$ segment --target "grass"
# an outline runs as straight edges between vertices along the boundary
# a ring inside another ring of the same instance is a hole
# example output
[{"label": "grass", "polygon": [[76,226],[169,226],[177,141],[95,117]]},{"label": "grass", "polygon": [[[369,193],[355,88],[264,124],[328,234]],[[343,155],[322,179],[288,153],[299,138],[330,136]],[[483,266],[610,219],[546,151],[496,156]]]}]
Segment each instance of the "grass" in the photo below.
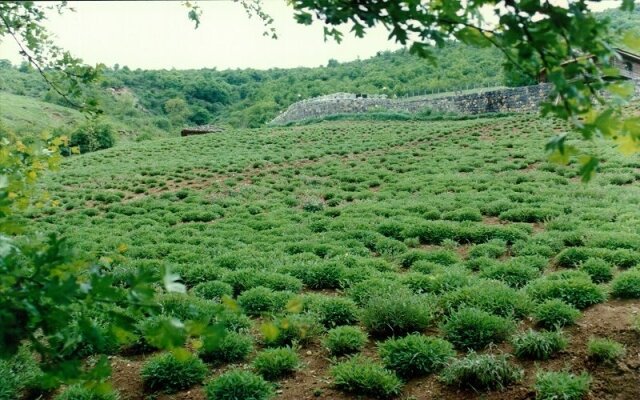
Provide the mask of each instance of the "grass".
[{"label": "grass", "polygon": [[[114,281],[125,284],[136,267],[157,274],[165,265],[182,275],[189,293],[162,295],[162,316],[212,318],[225,295],[238,301],[240,310],[215,317],[238,340],[225,343],[230,357],[215,362],[250,364],[264,348],[290,346],[302,357],[335,357],[359,352],[366,345],[376,347],[387,339],[400,340],[407,335],[437,335],[464,350],[509,340],[520,321],[532,319],[543,329],[576,323],[581,311],[606,300],[609,293],[625,298],[637,296],[638,233],[640,184],[610,184],[611,176],[637,173],[638,161],[605,148],[606,160],[589,186],[580,183],[577,165],[561,166],[546,162],[544,141],[563,125],[528,114],[492,119],[421,122],[332,122],[294,127],[227,131],[223,134],[122,143],[111,149],[64,159],[60,173],[48,176],[42,185],[61,206],[30,210],[25,215],[38,232],[63,234],[86,256],[113,258]],[[382,387],[389,396],[401,392],[396,374],[375,363],[367,377],[352,376],[341,387],[360,396]],[[210,387],[211,398],[219,398],[236,381],[261,396],[270,396],[270,387],[252,375],[233,375]],[[485,378],[472,371],[480,387],[506,385],[518,377],[517,370],[499,360],[504,376]],[[604,276],[588,259],[604,260],[613,274],[613,281],[594,283],[590,276]],[[259,326],[271,321],[281,334],[277,337],[266,336]],[[289,303],[299,300],[303,307],[297,315],[282,314]],[[453,387],[466,368],[457,364],[458,371],[449,370]],[[342,378],[357,371],[358,363],[338,369]],[[404,347],[399,345],[389,363],[405,358]],[[427,354],[432,345],[419,343],[410,345]],[[453,320],[447,333],[433,329]],[[537,339],[525,352],[539,354]],[[329,350],[314,351],[321,340]],[[317,377],[331,380],[327,369]],[[117,252],[123,242],[127,251]]]},{"label": "grass", "polygon": [[5,92],[0,92],[1,123],[10,129],[17,132],[29,132],[36,134],[54,127],[69,125],[81,122],[84,118],[80,112],[70,108],[38,100],[31,97],[15,95]]}]

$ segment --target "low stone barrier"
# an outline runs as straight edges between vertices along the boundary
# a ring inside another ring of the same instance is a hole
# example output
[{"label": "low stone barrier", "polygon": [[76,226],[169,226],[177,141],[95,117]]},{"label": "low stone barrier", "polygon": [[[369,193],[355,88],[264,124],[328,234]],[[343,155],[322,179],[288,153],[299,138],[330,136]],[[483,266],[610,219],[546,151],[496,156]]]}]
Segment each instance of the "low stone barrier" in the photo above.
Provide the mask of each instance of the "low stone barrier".
[{"label": "low stone barrier", "polygon": [[[437,112],[448,112],[467,115],[509,112],[532,111],[536,110],[540,103],[547,98],[551,90],[551,84],[546,83],[531,86],[490,90],[478,93],[458,94],[436,97],[415,97],[391,99],[380,96],[357,97],[352,94],[342,93],[304,100],[293,104],[285,111],[272,120],[271,124],[285,124],[289,122],[338,114],[346,114],[372,112],[377,110],[410,113],[416,113],[426,110],[431,110]],[[636,97],[640,97],[640,84],[636,81]]]}]

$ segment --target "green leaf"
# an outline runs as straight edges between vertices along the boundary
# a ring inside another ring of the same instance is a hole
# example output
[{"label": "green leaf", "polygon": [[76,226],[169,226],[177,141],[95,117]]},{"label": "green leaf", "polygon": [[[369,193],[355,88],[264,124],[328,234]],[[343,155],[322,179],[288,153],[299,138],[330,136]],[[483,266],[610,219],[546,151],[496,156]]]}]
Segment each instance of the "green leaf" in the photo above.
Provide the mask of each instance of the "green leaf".
[{"label": "green leaf", "polygon": [[277,326],[273,323],[272,322],[269,322],[265,323],[260,326],[260,330],[267,341],[273,341],[277,338],[279,334],[279,330]]},{"label": "green leaf", "polygon": [[621,10],[626,11],[633,11],[635,6],[635,0],[623,0],[621,5],[620,8]]},{"label": "green leaf", "polygon": [[640,34],[636,31],[628,30],[623,36],[622,40],[622,44],[626,47],[631,51],[638,53],[640,53]]},{"label": "green leaf", "polygon": [[480,47],[487,47],[491,46],[491,42],[487,38],[483,32],[476,28],[472,27],[466,27],[455,33],[456,38],[457,38],[464,43],[475,46]]},{"label": "green leaf", "polygon": [[607,86],[606,89],[607,91],[624,99],[628,99],[632,97],[635,92],[635,86],[633,83],[625,82],[619,83],[614,83]]},{"label": "green leaf", "polygon": [[581,175],[581,179],[583,183],[589,182],[593,177],[595,175],[596,169],[599,163],[598,159],[592,156],[584,156],[579,159],[581,166],[579,170],[579,174]]},{"label": "green leaf", "polygon": [[143,333],[146,340],[154,346],[163,349],[170,349],[183,346],[186,341],[186,335],[184,325],[179,320],[175,319],[168,320],[162,319],[157,324],[153,324]]}]

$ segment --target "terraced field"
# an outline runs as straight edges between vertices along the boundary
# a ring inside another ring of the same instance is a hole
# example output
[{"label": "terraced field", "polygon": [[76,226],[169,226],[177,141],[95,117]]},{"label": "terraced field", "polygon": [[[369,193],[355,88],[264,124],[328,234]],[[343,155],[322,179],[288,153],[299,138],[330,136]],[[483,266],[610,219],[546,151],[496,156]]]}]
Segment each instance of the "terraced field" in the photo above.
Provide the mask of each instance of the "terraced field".
[{"label": "terraced field", "polygon": [[[232,370],[253,371],[274,383],[257,389],[283,399],[395,397],[410,399],[513,399],[548,398],[559,390],[592,399],[640,399],[640,157],[624,157],[612,149],[606,154],[598,174],[589,185],[581,184],[575,165],[563,167],[546,161],[544,141],[564,127],[531,114],[495,119],[431,122],[337,122],[297,127],[230,131],[223,134],[149,141],[66,159],[61,172],[50,176],[45,185],[61,206],[28,215],[39,230],[61,232],[82,250],[98,257],[111,255],[117,247],[125,254],[114,263],[113,274],[124,283],[132,268],[142,267],[156,273],[167,264],[180,274],[190,290],[188,295],[163,295],[164,315],[182,317],[209,315],[223,321],[230,339],[214,354],[199,354],[208,363],[204,385],[176,388],[177,393],[163,394],[164,389],[143,384],[144,367],[156,355],[151,345],[112,349],[113,382],[123,399],[156,398],[200,399],[215,392]],[[213,311],[224,295],[234,298],[241,310],[215,317]],[[602,357],[596,338],[608,338],[623,345],[625,350]],[[275,354],[268,349],[291,345],[294,354]],[[241,387],[250,387],[245,373]]]}]

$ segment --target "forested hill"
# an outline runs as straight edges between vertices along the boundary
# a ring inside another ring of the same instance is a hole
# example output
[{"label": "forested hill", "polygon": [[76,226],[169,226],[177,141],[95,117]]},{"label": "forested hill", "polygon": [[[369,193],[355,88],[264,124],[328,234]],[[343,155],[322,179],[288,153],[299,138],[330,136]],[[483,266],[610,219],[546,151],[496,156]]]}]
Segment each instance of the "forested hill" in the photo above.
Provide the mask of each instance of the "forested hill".
[{"label": "forested hill", "polygon": [[[449,90],[470,86],[528,83],[505,77],[502,67],[504,58],[496,48],[479,49],[451,42],[446,48],[435,50],[436,64],[411,55],[405,50],[382,52],[370,59],[341,63],[329,59],[326,65],[313,68],[275,69],[265,70],[243,69],[219,71],[215,69],[181,70],[136,70],[116,65],[105,69],[103,78],[91,91],[100,99],[107,116],[120,122],[136,135],[152,136],[160,132],[175,133],[184,125],[212,123],[228,124],[239,127],[257,127],[270,120],[292,103],[298,100],[336,92],[347,92],[396,95],[435,90]],[[55,95],[28,65],[14,66],[0,59],[0,91],[30,97],[65,106],[64,101]],[[640,31],[640,6],[632,13],[610,10],[600,14],[610,19],[615,30],[622,31],[633,29]]]},{"label": "forested hill", "polygon": [[[452,43],[446,48],[436,50],[437,63],[433,63],[409,54],[406,50],[382,52],[371,59],[340,63],[330,59],[326,65],[313,68],[275,69],[264,70],[244,69],[218,71],[214,69],[184,70],[135,70],[116,65],[106,69],[95,91],[109,107],[105,107],[105,112],[124,114],[123,118],[133,118],[141,112],[152,119],[155,126],[165,130],[175,130],[185,124],[228,123],[234,126],[258,126],[271,119],[292,103],[301,99],[336,92],[349,92],[397,95],[426,90],[448,90],[468,86],[503,85],[502,59],[498,51],[493,49],[478,49]],[[37,74],[25,65],[18,67],[0,61],[0,90],[16,94],[29,96],[64,105],[64,101],[48,90]],[[114,103],[114,98],[132,105],[138,103],[133,111]]]}]

